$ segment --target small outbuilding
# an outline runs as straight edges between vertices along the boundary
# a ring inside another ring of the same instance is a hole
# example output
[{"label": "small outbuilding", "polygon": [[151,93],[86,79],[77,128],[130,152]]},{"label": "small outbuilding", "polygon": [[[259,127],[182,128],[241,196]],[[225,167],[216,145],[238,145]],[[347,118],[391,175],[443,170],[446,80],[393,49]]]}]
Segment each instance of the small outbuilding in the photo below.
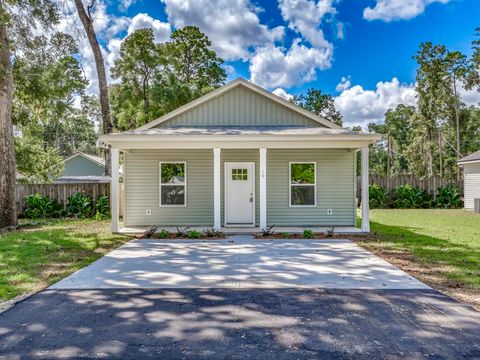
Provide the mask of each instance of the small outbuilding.
[{"label": "small outbuilding", "polygon": [[95,155],[79,152],[69,157],[64,160],[64,170],[61,176],[56,179],[54,183],[107,183],[111,181],[110,177],[105,175],[105,164],[103,158]]},{"label": "small outbuilding", "polygon": [[459,160],[458,164],[463,167],[464,171],[464,204],[466,210],[480,212],[480,150]]}]

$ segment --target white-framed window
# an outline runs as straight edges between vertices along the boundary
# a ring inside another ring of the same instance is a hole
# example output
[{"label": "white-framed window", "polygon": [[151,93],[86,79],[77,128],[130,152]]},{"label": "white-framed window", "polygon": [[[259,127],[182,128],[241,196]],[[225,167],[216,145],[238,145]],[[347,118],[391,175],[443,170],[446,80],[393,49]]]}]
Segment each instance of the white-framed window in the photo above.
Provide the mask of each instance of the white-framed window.
[{"label": "white-framed window", "polygon": [[159,176],[160,182],[159,187],[160,199],[159,203],[161,207],[185,207],[187,204],[187,167],[185,161],[171,161],[165,162],[161,161],[159,164]]},{"label": "white-framed window", "polygon": [[316,207],[316,162],[289,162],[289,207]]}]

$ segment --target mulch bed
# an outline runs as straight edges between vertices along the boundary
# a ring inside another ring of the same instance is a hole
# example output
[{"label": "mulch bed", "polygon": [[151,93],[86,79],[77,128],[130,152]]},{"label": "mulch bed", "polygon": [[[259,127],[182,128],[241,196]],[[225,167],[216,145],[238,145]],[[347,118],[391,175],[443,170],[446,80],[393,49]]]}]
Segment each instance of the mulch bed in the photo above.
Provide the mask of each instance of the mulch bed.
[{"label": "mulch bed", "polygon": [[360,240],[364,240],[368,237],[364,235],[337,234],[334,234],[333,236],[323,233],[315,233],[314,237],[309,238],[305,238],[302,233],[287,234],[275,233],[274,234],[265,236],[261,234],[255,234],[255,239],[300,239],[304,240],[315,239],[347,239],[351,240],[355,238],[355,239]]}]

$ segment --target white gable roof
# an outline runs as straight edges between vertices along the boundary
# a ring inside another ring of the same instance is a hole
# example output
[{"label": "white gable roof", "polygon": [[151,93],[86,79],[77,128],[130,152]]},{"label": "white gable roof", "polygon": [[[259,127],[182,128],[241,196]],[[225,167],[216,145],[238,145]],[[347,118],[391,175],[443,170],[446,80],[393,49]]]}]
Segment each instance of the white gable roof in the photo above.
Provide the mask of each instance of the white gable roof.
[{"label": "white gable roof", "polygon": [[191,102],[186,104],[155,120],[137,129],[138,130],[147,130],[157,126],[205,103],[220,96],[233,89],[241,86],[249,89],[259,95],[267,98],[282,106],[291,110],[316,122],[323,126],[333,129],[341,129],[343,128],[331,122],[326,119],[300,107],[254,84],[242,78],[237,78],[237,79]]}]

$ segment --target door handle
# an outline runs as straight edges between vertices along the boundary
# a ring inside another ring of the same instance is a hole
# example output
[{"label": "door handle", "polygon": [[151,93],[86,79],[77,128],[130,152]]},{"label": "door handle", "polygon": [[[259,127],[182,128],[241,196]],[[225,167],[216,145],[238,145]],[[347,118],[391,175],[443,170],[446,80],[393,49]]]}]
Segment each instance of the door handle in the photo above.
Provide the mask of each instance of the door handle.
[{"label": "door handle", "polygon": [[253,197],[250,197],[250,202],[253,203]]}]

